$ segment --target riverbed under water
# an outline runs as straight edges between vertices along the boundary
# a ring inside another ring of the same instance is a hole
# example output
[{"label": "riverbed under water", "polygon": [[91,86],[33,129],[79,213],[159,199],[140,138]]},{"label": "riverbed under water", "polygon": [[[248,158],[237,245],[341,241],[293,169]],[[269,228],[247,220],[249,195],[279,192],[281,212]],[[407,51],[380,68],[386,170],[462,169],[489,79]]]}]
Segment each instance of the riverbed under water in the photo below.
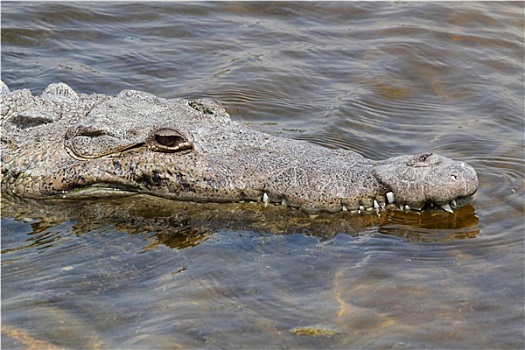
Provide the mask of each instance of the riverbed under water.
[{"label": "riverbed under water", "polygon": [[144,90],[165,98],[211,97],[221,102],[233,118],[263,132],[335,148],[352,149],[372,159],[430,151],[469,163],[478,171],[480,186],[474,201],[451,215],[443,211],[352,215],[346,212],[312,217],[290,209],[259,204],[189,205],[144,197],[51,204],[39,201],[2,202],[2,349],[49,348],[378,348],[524,349],[524,3],[466,2],[399,2],[306,2],[98,3],[2,2],[2,80],[12,89],[28,88],[37,95],[50,83],[65,81],[78,92],[115,94],[124,89]]}]

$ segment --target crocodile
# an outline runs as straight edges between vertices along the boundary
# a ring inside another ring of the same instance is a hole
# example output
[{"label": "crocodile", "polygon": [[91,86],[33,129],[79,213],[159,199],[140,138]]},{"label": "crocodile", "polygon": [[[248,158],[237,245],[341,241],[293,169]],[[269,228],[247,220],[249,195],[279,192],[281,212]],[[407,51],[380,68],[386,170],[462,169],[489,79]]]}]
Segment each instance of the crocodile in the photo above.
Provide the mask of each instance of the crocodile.
[{"label": "crocodile", "polygon": [[143,91],[124,90],[114,96],[78,93],[65,83],[50,84],[38,97],[26,89],[12,91],[2,82],[1,87],[1,143],[2,195],[32,198],[61,198],[65,199],[126,196],[141,194],[192,202],[251,202],[274,203],[300,209],[308,213],[346,211],[381,211],[392,208],[417,211],[441,208],[450,213],[470,200],[478,187],[477,173],[470,165],[431,152],[393,157],[383,160],[371,160],[351,150],[331,149],[303,141],[275,136],[260,132],[232,119],[220,103],[208,98],[190,99],[177,98],[165,99]]}]

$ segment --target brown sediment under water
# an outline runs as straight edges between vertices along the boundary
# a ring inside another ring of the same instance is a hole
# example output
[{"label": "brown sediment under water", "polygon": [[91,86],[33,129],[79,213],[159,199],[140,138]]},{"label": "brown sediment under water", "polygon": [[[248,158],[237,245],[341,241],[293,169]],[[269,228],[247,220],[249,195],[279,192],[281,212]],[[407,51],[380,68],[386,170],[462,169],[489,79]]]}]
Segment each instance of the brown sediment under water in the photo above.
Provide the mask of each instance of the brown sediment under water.
[{"label": "brown sediment under water", "polygon": [[220,101],[233,118],[263,132],[335,148],[351,149],[373,159],[432,151],[473,165],[481,183],[473,201],[453,214],[435,210],[419,214],[400,212],[358,215],[343,212],[313,216],[271,204],[186,204],[139,196],[133,198],[54,203],[2,199],[1,239],[2,349],[41,348],[371,348],[524,349],[524,3],[396,2],[306,2],[98,3],[2,2],[2,79],[12,90],[26,88],[39,95],[48,84],[63,81],[79,92],[115,94],[124,89],[144,90],[162,97],[209,97]]}]

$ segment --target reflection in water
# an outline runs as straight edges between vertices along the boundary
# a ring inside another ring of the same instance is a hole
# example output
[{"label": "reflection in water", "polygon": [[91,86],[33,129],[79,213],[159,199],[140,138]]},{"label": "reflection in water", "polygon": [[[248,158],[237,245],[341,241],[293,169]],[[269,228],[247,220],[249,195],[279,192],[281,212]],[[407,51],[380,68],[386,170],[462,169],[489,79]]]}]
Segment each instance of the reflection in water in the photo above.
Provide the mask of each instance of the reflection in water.
[{"label": "reflection in water", "polygon": [[12,218],[30,225],[29,239],[25,240],[23,246],[10,247],[4,244],[3,253],[33,247],[43,249],[50,248],[69,236],[63,234],[66,230],[77,235],[110,226],[119,231],[130,234],[147,233],[151,248],[160,243],[175,249],[182,249],[195,246],[206,239],[215,232],[226,229],[253,232],[261,234],[291,234],[298,233],[316,236],[323,240],[329,239],[338,234],[349,234],[355,236],[375,225],[379,227],[379,232],[398,236],[412,242],[434,242],[476,237],[479,232],[477,228],[478,220],[471,205],[459,208],[451,215],[439,209],[420,212],[391,210],[378,212],[373,211],[360,214],[344,212],[310,215],[298,210],[271,204],[266,207],[261,203],[190,203],[174,201],[145,195],[139,195],[128,198],[88,200],[38,200],[2,198],[2,216]]},{"label": "reflection in water", "polygon": [[471,204],[465,206],[456,210],[451,215],[440,210],[432,211],[427,211],[420,213],[396,212],[392,214],[384,215],[379,224],[379,232],[405,238],[408,242],[440,242],[451,241],[459,239],[474,238],[479,234],[478,224],[479,220]]},{"label": "reflection in water", "polygon": [[[21,302],[31,304],[31,318],[24,321],[31,334],[7,325],[3,330],[4,337],[29,346],[42,344],[42,339],[54,339],[50,346],[102,348],[110,346],[100,332],[109,326],[115,332],[127,322],[149,319],[140,335],[116,342],[126,347],[140,347],[145,344],[171,348],[174,343],[183,348],[207,344],[221,333],[226,340],[239,331],[255,334],[250,341],[263,344],[267,335],[287,328],[289,336],[302,336],[297,341],[300,346],[326,347],[330,338],[337,339],[339,344],[369,344],[369,339],[416,324],[418,319],[428,320],[416,304],[406,305],[388,297],[396,306],[368,301],[371,294],[380,301],[386,294],[400,291],[392,270],[384,267],[404,261],[403,281],[413,275],[417,260],[411,250],[420,251],[417,247],[404,246],[403,242],[440,242],[466,238],[468,232],[476,232],[477,221],[472,206],[457,209],[455,216],[435,211],[421,213],[389,212],[359,215],[346,213],[311,216],[299,211],[272,205],[265,207],[261,204],[188,204],[145,196],[137,196],[125,199],[50,202],[19,200],[8,202],[4,196],[2,207],[6,222],[8,235],[26,235],[26,239],[4,240],[2,265],[11,282],[4,289],[4,296],[16,291],[31,276],[42,275],[42,280],[32,278],[40,292],[30,289],[4,304],[6,313]],[[401,238],[390,244],[402,248],[393,254],[383,250],[385,236],[372,233],[377,224],[380,232]],[[156,291],[143,299],[147,304],[134,306],[127,316],[117,304],[125,304],[149,291]],[[39,257],[30,254],[33,249],[48,256],[45,271],[31,263]],[[192,319],[203,312],[215,316],[206,323]],[[441,260],[455,252],[455,248],[438,254]],[[376,290],[378,280],[393,286],[383,285],[380,292]],[[166,246],[184,254],[167,254]],[[416,287],[416,292],[422,294],[434,291]],[[408,292],[414,293],[412,283],[407,284]],[[152,315],[162,309],[162,317]],[[19,230],[30,225],[32,230]]]},{"label": "reflection in water", "polygon": [[[8,324],[2,333],[8,340],[34,342],[50,339],[53,346],[68,347],[141,347],[180,348],[228,345],[224,342],[239,334],[250,334],[249,339],[239,341],[241,348],[260,343],[274,348],[291,341],[299,347],[324,348],[335,342],[342,347],[389,347],[393,344],[416,348],[445,336],[448,345],[454,347],[474,337],[480,321],[473,315],[496,295],[507,298],[508,289],[495,292],[494,285],[485,285],[483,277],[494,261],[475,245],[458,244],[466,237],[476,238],[478,220],[471,205],[461,208],[452,215],[438,211],[418,213],[392,212],[358,215],[343,213],[312,216],[287,208],[257,204],[186,204],[145,196],[136,196],[124,199],[50,203],[30,201],[9,202],[3,197],[4,233],[2,259],[3,273],[8,276],[3,285],[4,313],[19,310],[21,302],[33,311],[22,320],[28,335]],[[129,335],[124,329],[141,329],[137,334]],[[46,266],[36,264],[44,255]],[[30,278],[33,282],[30,287],[23,287]]]}]

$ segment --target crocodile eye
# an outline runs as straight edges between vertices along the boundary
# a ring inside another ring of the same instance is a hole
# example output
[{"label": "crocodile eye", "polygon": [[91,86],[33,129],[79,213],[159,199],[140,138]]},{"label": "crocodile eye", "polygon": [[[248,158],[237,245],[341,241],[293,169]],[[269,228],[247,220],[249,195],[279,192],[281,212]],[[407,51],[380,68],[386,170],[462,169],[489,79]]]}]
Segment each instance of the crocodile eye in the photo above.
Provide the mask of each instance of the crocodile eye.
[{"label": "crocodile eye", "polygon": [[162,146],[171,147],[177,146],[179,144],[185,141],[183,138],[177,135],[163,135],[155,134],[154,137],[156,142]]},{"label": "crocodile eye", "polygon": [[179,132],[172,128],[160,128],[153,131],[148,138],[147,143],[149,149],[153,151],[164,152],[178,152],[190,149],[192,148],[192,144]]}]

